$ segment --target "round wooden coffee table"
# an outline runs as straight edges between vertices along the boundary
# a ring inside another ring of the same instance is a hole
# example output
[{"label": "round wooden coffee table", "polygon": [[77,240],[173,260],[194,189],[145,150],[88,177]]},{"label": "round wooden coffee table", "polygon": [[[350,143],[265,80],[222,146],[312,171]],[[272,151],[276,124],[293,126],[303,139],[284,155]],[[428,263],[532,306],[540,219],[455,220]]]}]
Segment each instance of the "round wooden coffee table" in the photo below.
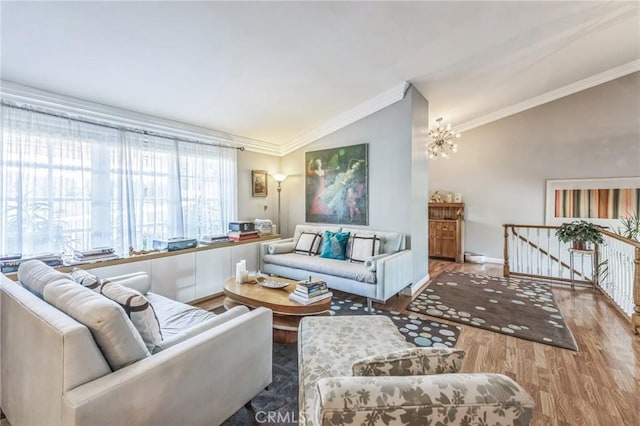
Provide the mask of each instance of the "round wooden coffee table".
[{"label": "round wooden coffee table", "polygon": [[289,283],[286,287],[278,289],[264,287],[256,282],[252,276],[249,283],[237,284],[234,277],[225,281],[224,290],[226,297],[223,302],[225,308],[230,309],[235,306],[242,305],[252,308],[265,307],[273,310],[273,331],[274,341],[280,343],[296,343],[299,322],[304,316],[323,315],[328,315],[331,304],[331,297],[308,305],[303,305],[290,300],[288,295],[295,290],[297,281],[281,278],[271,277],[267,279]]}]

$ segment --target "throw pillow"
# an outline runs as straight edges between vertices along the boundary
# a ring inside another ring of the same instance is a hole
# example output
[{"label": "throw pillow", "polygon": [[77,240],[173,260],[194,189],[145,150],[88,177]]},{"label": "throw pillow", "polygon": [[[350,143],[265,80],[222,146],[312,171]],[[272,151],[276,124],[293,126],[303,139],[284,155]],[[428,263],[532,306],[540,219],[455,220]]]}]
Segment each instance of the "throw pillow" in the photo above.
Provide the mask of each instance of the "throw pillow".
[{"label": "throw pillow", "polygon": [[316,255],[319,250],[321,239],[322,239],[320,235],[316,233],[302,232],[297,242],[295,247],[294,252],[298,254],[312,255]]},{"label": "throw pillow", "polygon": [[335,232],[325,231],[320,257],[341,260],[346,260],[346,249],[350,234],[349,232]]},{"label": "throw pillow", "polygon": [[352,372],[354,376],[394,376],[425,375],[451,373],[457,373],[460,369],[465,352],[459,349],[441,348],[427,347],[429,348],[410,348],[392,352],[387,354],[368,357],[357,360],[352,366]]},{"label": "throw pillow", "polygon": [[47,285],[44,289],[44,300],[89,328],[95,340],[106,360],[114,371],[133,363],[150,355],[140,335],[126,315],[123,309],[117,303],[78,284],[69,279],[63,279]]},{"label": "throw pillow", "polygon": [[138,291],[120,284],[104,280],[100,288],[100,293],[121,306],[141,336],[148,350],[152,352],[163,340],[159,321],[153,307],[149,302],[147,298]]},{"label": "throw pillow", "polygon": [[348,257],[351,262],[358,262],[362,263],[366,260],[378,255],[380,250],[380,239],[375,234],[372,236],[360,236],[356,234],[350,240],[348,253],[349,253]]},{"label": "throw pillow", "polygon": [[71,275],[75,282],[98,293],[100,292],[100,287],[102,283],[101,279],[85,270],[78,268],[73,268]]},{"label": "throw pillow", "polygon": [[64,279],[71,279],[71,275],[62,273],[39,260],[33,259],[20,264],[17,273],[18,279],[26,289],[37,296],[42,299],[44,288],[49,284],[57,280]]}]

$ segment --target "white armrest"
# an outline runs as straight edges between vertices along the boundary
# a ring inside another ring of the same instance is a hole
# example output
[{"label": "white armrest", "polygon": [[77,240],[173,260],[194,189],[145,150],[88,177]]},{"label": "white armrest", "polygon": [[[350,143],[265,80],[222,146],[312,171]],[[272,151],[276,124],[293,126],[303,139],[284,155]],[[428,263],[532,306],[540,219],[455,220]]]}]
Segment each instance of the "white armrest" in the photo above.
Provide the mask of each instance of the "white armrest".
[{"label": "white armrest", "polygon": [[[260,270],[264,270],[264,263],[263,259],[266,254],[270,254],[269,251],[269,247],[274,244],[290,243],[293,242],[293,238],[289,238],[287,239],[279,240],[271,242],[265,242],[260,244],[260,254],[259,256]],[[293,251],[293,248],[290,250]]]},{"label": "white armrest", "polygon": [[527,392],[509,377],[497,374],[443,374],[439,375],[380,377],[332,377],[319,380],[317,384],[318,396],[317,407],[313,424],[367,424],[370,418],[382,418],[415,420],[415,424],[427,424],[426,419],[430,420],[429,424],[460,424],[465,415],[468,424],[510,424],[529,425],[533,414],[534,402]]},{"label": "white armrest", "polygon": [[107,279],[112,282],[117,283],[122,285],[136,290],[143,294],[147,294],[150,289],[150,280],[148,274],[145,272],[137,272],[128,274],[111,277]]},{"label": "white armrest", "polygon": [[95,426],[119,424],[162,425],[185,424],[220,424],[271,382],[272,354],[272,312],[264,308],[259,308],[124,368],[66,392],[64,398],[62,424],[90,424]]},{"label": "white armrest", "polygon": [[387,300],[390,296],[395,294],[407,286],[410,285],[413,279],[413,258],[411,250],[403,250],[393,254],[381,257],[375,261],[376,280],[378,284],[377,293],[378,300]]}]

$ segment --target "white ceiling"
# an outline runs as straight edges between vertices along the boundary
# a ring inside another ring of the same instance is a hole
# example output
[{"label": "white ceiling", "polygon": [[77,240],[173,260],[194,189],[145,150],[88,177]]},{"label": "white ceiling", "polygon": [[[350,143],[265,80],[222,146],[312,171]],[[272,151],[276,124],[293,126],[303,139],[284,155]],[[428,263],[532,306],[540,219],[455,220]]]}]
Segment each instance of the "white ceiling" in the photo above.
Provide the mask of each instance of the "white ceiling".
[{"label": "white ceiling", "polygon": [[408,80],[430,101],[431,120],[441,116],[455,124],[465,123],[640,58],[640,2],[157,2],[1,2],[2,79],[67,95],[281,145],[290,144],[335,117]]}]

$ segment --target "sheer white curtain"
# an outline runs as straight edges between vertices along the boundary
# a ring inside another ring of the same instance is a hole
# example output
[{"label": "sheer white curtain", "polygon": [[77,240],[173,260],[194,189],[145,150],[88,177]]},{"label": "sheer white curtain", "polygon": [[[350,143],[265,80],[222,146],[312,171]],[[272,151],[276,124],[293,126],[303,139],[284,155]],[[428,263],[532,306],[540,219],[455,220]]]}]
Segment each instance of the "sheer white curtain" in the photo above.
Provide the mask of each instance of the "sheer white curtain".
[{"label": "sheer white curtain", "polygon": [[0,254],[19,253],[64,252],[69,253],[73,250],[101,246],[112,246],[122,255],[132,246],[137,249],[151,246],[151,239],[183,236],[196,238],[206,234],[222,234],[236,213],[236,150],[189,143],[55,117],[37,112],[2,106],[3,127],[0,154]]}]

